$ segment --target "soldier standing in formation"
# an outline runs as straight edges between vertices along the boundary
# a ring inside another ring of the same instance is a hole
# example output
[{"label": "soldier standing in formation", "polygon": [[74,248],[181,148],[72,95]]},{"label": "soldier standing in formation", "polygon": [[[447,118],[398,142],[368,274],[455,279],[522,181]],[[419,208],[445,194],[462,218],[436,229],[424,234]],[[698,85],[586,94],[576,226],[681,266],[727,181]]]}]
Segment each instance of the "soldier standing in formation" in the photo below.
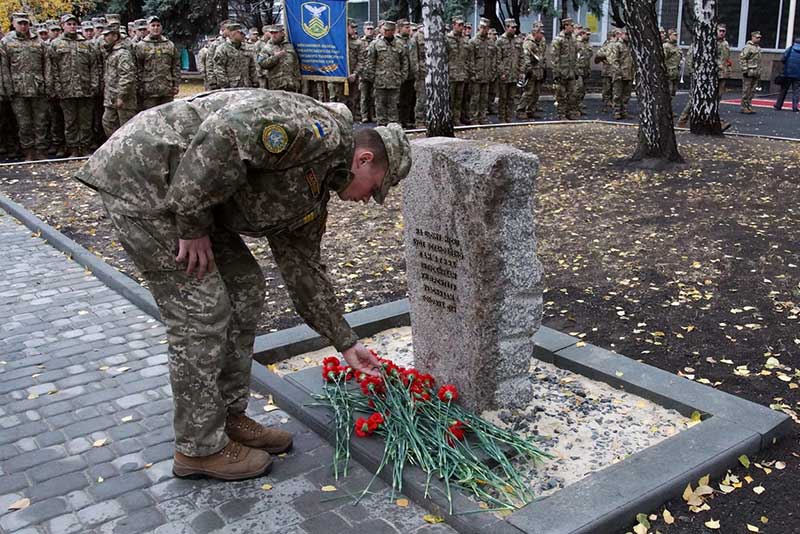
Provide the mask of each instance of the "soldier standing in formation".
[{"label": "soldier standing in formation", "polygon": [[602,44],[595,55],[594,64],[601,64],[602,98],[603,105],[602,112],[607,112],[612,109],[613,93],[613,83],[607,58],[609,51],[615,40],[615,28],[609,29],[606,41]]},{"label": "soldier standing in formation", "polygon": [[517,87],[522,65],[522,41],[517,34],[518,25],[514,19],[509,18],[504,21],[506,31],[496,40],[497,56],[498,88],[499,99],[498,116],[500,123],[510,122],[515,111],[515,103],[517,92]]},{"label": "soldier standing in formation", "polygon": [[523,40],[523,55],[521,71],[524,86],[517,110],[517,117],[524,120],[536,118],[535,114],[537,109],[541,85],[544,79],[546,62],[546,44],[542,26],[540,22],[534,22],[530,34]]},{"label": "soldier standing in formation", "polygon": [[276,24],[267,27],[270,37],[269,42],[263,47],[258,59],[258,64],[267,74],[269,89],[296,92],[300,91],[301,83],[298,58],[293,46],[285,38],[284,25]]},{"label": "soldier standing in formation", "polygon": [[498,51],[497,50],[497,30],[493,28],[490,28],[489,33],[489,38],[495,46],[495,50],[496,54],[495,59],[495,72],[493,80],[490,84],[488,97],[489,105],[488,113],[494,115],[497,113],[497,106],[496,102],[498,91],[498,83],[499,77],[496,68]]},{"label": "soldier standing in formation", "polygon": [[487,124],[488,100],[489,86],[494,78],[495,72],[494,67],[497,53],[495,44],[489,39],[488,32],[491,22],[485,18],[481,18],[479,24],[477,33],[470,43],[469,77],[471,89],[471,95],[469,119],[473,124]]},{"label": "soldier standing in formation", "polygon": [[591,36],[591,31],[582,27],[578,27],[580,28],[576,39],[578,52],[577,51],[576,108],[580,115],[585,115],[585,106],[584,101],[591,74],[591,63],[593,52],[590,42]]},{"label": "soldier standing in formation", "polygon": [[573,34],[574,24],[571,18],[566,18],[561,21],[562,30],[552,43],[552,65],[557,112],[559,119],[574,119],[578,118],[576,86],[577,70],[577,44]]},{"label": "soldier standing in formation", "polygon": [[359,81],[363,66],[360,61],[364,55],[364,42],[357,37],[357,25],[354,20],[349,19],[347,27],[348,37],[348,51],[349,73],[346,86],[344,82],[329,82],[329,93],[333,101],[345,104],[353,115],[355,122],[360,122],[360,108]]},{"label": "soldier standing in formation", "polygon": [[450,91],[450,103],[454,126],[461,125],[462,107],[468,107],[469,103],[465,101],[465,84],[468,78],[467,65],[469,58],[469,44],[463,35],[464,19],[460,15],[452,18],[452,29],[445,37],[445,44],[448,57],[448,64]]},{"label": "soldier standing in formation", "polygon": [[101,33],[106,46],[107,56],[104,75],[104,110],[102,122],[106,136],[110,137],[114,132],[136,115],[137,89],[137,72],[135,59],[129,48],[123,45],[118,27],[109,27]]},{"label": "soldier standing in formation", "polygon": [[756,112],[752,109],[752,99],[756,88],[761,78],[761,46],[760,48],[761,34],[758,30],[751,33],[751,38],[742,50],[739,57],[742,74],[742,86],[741,113],[748,114],[752,114]]},{"label": "soldier standing in formation", "polygon": [[[414,106],[415,100],[415,74],[413,69],[409,68],[407,77],[402,83],[400,89],[400,97],[399,108],[400,123],[405,127],[413,127],[415,120],[414,114],[415,110]],[[406,19],[399,19],[397,23],[399,33],[398,38],[405,48],[408,54],[410,54],[411,30],[411,23]]]},{"label": "soldier standing in formation", "polygon": [[627,31],[623,29],[618,29],[616,41],[610,49],[608,56],[608,60],[614,87],[613,96],[614,119],[623,119],[627,117],[627,107],[631,94],[633,81],[635,74],[635,67],[632,52],[628,42],[628,38]]},{"label": "soldier standing in formation", "polygon": [[408,59],[408,50],[400,39],[395,38],[396,23],[392,21],[384,21],[382,28],[382,36],[371,43],[368,50],[365,68],[367,75],[373,82],[373,88],[375,95],[375,107],[376,121],[378,125],[385,125],[392,122],[399,122],[399,99],[401,83],[407,79],[409,66]]},{"label": "soldier standing in formation", "polygon": [[[375,117],[373,85],[373,80],[368,78],[368,74],[362,66],[362,76],[359,82],[360,104],[361,123],[373,122]],[[361,39],[364,44],[362,55],[360,62],[365,67],[367,60],[367,55],[369,47],[375,38],[374,29],[374,23],[370,21],[366,21],[363,26],[364,30],[364,35]]]},{"label": "soldier standing in formation", "polygon": [[418,26],[417,30],[412,37],[409,44],[409,68],[413,73],[415,80],[415,119],[417,128],[424,128],[427,121],[426,110],[426,96],[425,79],[427,74],[426,55],[426,51],[424,37],[424,30],[422,26]]},{"label": "soldier standing in formation", "polygon": [[147,19],[149,35],[134,46],[137,69],[137,76],[140,86],[141,109],[146,109],[172,101],[178,92],[180,83],[180,57],[177,47],[168,39],[162,35],[162,26],[159,18],[154,16]]},{"label": "soldier standing in formation", "polygon": [[213,59],[214,77],[218,88],[251,88],[258,87],[258,75],[254,58],[244,45],[245,36],[243,26],[238,23],[231,23],[227,25],[228,38],[216,48]]},{"label": "soldier standing in formation", "polygon": [[667,73],[667,77],[669,82],[670,94],[675,97],[680,77],[680,70],[683,57],[680,49],[677,44],[678,35],[676,30],[670,29],[668,32],[668,39],[662,44],[665,60],[665,65]]}]

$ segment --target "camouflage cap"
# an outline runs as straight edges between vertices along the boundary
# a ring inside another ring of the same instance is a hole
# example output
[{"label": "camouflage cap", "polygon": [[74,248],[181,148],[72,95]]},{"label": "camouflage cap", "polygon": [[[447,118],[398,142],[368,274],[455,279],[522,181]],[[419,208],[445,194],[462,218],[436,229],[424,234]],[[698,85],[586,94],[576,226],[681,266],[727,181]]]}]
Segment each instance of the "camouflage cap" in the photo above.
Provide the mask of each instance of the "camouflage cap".
[{"label": "camouflage cap", "polygon": [[84,21],[81,23],[81,27],[85,30],[93,30],[94,28],[94,26],[92,22],[90,21]]},{"label": "camouflage cap", "polygon": [[401,18],[396,21],[397,26],[405,26],[410,25],[410,23],[407,19]]},{"label": "camouflage cap", "polygon": [[411,166],[411,149],[410,144],[401,125],[396,123],[391,123],[386,126],[379,126],[374,129],[380,136],[383,141],[388,161],[388,168],[383,180],[380,190],[373,193],[373,198],[377,204],[383,204],[390,188],[398,184],[401,180],[407,176]]},{"label": "camouflage cap", "polygon": [[161,23],[160,18],[157,16],[151,16],[146,19],[146,23],[147,25],[151,24],[155,22]]},{"label": "camouflage cap", "polygon": [[750,33],[751,38],[760,37],[762,36],[761,32],[759,31],[754,31]]},{"label": "camouflage cap", "polygon": [[21,22],[30,24],[31,22],[30,16],[26,13],[22,12],[16,12],[18,13],[13,13],[12,18],[13,22],[17,23]]},{"label": "camouflage cap", "polygon": [[46,33],[49,31],[46,25],[44,24],[38,24],[36,27],[36,32],[39,33]]},{"label": "camouflage cap", "polygon": [[63,24],[67,22],[67,21],[74,20],[77,22],[78,20],[76,16],[70,13],[66,14],[63,14],[60,19],[60,23]]},{"label": "camouflage cap", "polygon": [[383,29],[390,30],[394,30],[396,27],[396,21],[386,20],[383,24]]},{"label": "camouflage cap", "polygon": [[95,29],[102,29],[106,27],[106,25],[104,22],[100,21],[93,21],[93,25]]},{"label": "camouflage cap", "polygon": [[106,13],[105,18],[108,24],[115,24],[119,25],[121,22],[121,16],[118,14],[107,14]]},{"label": "camouflage cap", "polygon": [[284,26],[281,24],[274,24],[267,27],[267,31],[270,32],[279,32],[284,31]]},{"label": "camouflage cap", "polygon": [[142,29],[146,29],[147,25],[147,20],[143,19],[136,19],[134,22],[134,27],[138,30]]},{"label": "camouflage cap", "polygon": [[676,29],[669,29],[668,31],[668,35],[678,35],[678,33]]},{"label": "camouflage cap", "polygon": [[115,33],[118,35],[121,33],[117,27],[107,27],[102,33],[103,36],[113,33]]},{"label": "camouflage cap", "polygon": [[491,22],[489,19],[481,17],[479,21],[479,26],[491,26]]},{"label": "camouflage cap", "polygon": [[451,23],[455,24],[458,23],[463,24],[465,21],[464,17],[460,15],[455,15],[457,16],[453,16],[451,20]]},{"label": "camouflage cap", "polygon": [[351,18],[348,18],[348,26],[353,27],[357,27],[357,24],[355,20]]},{"label": "camouflage cap", "polygon": [[574,22],[572,18],[569,17],[561,19],[561,23],[562,27],[568,25],[574,25]]},{"label": "camouflage cap", "polygon": [[240,23],[232,22],[233,23],[229,23],[226,27],[229,32],[236,31],[238,31],[244,33],[244,29],[242,25]]},{"label": "camouflage cap", "polygon": [[366,28],[373,28],[374,30],[374,23],[371,21],[366,21],[363,23],[363,27]]},{"label": "camouflage cap", "polygon": [[507,27],[516,27],[518,26],[516,20],[512,18],[508,18],[504,20],[504,26]]},{"label": "camouflage cap", "polygon": [[50,20],[48,26],[51,31],[62,31],[62,27],[61,27],[60,23],[54,20]]}]

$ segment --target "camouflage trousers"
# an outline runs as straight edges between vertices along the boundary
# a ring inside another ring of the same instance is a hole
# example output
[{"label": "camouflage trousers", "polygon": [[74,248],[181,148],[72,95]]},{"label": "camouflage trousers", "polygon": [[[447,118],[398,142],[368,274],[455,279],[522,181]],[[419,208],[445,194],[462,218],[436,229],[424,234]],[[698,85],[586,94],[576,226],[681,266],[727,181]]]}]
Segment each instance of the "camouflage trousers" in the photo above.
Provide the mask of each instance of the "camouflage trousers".
[{"label": "camouflage trousers", "polygon": [[668,80],[670,95],[674,97],[676,94],[679,82],[680,81],[676,78],[672,78]]},{"label": "camouflage trousers", "polygon": [[422,77],[418,77],[415,81],[415,91],[416,95],[415,106],[415,118],[417,125],[421,125],[426,124],[427,120],[426,94],[425,81],[424,76]]},{"label": "camouflage trousers", "polygon": [[41,151],[46,151],[48,146],[48,106],[47,99],[43,97],[12,97],[11,104],[17,123],[19,131],[19,139],[20,147],[24,150],[30,150],[34,148]]},{"label": "camouflage trousers", "polygon": [[602,101],[605,107],[610,107],[613,99],[613,82],[611,76],[602,76]]},{"label": "camouflage trousers", "polygon": [[461,117],[460,115],[461,122],[465,122],[469,121],[470,117],[470,112],[469,107],[472,100],[473,88],[473,84],[468,81],[464,83],[464,87],[463,102],[461,110]]},{"label": "camouflage trousers", "polygon": [[48,98],[48,113],[49,119],[48,126],[50,134],[49,142],[52,147],[63,149],[65,146],[65,126],[63,109],[58,98]]},{"label": "camouflage trousers", "polygon": [[515,102],[517,94],[517,89],[516,81],[511,83],[502,81],[498,83],[499,102],[498,107],[498,118],[501,123],[509,122],[513,118],[512,115],[516,107]]},{"label": "camouflage trousers", "polygon": [[626,115],[628,103],[630,99],[632,87],[632,80],[615,79],[613,83],[614,90],[613,97],[613,108],[616,115]]},{"label": "camouflage trousers", "polygon": [[373,89],[373,82],[365,80],[359,80],[360,106],[360,113],[362,122],[373,122],[375,118],[375,107]]},{"label": "camouflage trousers", "polygon": [[86,98],[69,98],[61,99],[60,102],[64,118],[64,127],[66,146],[71,149],[87,149],[92,144],[93,136],[92,126],[93,120],[93,104],[91,96]]},{"label": "camouflage trousers", "polygon": [[540,97],[541,80],[531,78],[523,90],[517,109],[517,114],[519,115],[530,114],[531,116],[536,112],[536,108]]},{"label": "camouflage trousers", "polygon": [[577,103],[576,78],[559,78],[558,80],[554,80],[555,98],[558,117],[562,119],[567,118],[574,118],[578,113]]},{"label": "camouflage trousers", "polygon": [[0,122],[0,156],[14,154],[17,150],[17,131],[18,131],[11,107],[10,101],[6,98],[0,97],[0,116],[7,119]]},{"label": "camouflage trousers", "polygon": [[109,137],[118,129],[137,114],[136,109],[120,109],[108,107],[105,107],[102,119],[102,126],[106,136]]},{"label": "camouflage trousers", "polygon": [[742,86],[741,109],[744,110],[752,110],[752,99],[759,81],[758,77],[753,77],[743,76],[742,81]]},{"label": "camouflage trousers", "polygon": [[453,121],[455,126],[461,124],[462,111],[465,103],[464,97],[465,95],[465,82],[461,81],[454,81],[450,80],[450,102]]},{"label": "camouflage trousers", "polygon": [[488,114],[496,114],[497,110],[496,102],[497,94],[498,81],[494,81],[490,83],[488,95]]},{"label": "camouflage trousers", "polygon": [[374,88],[375,98],[375,109],[376,121],[378,125],[386,125],[391,122],[399,122],[399,101],[400,91],[399,89]]},{"label": "camouflage trousers", "polygon": [[488,107],[488,95],[490,82],[471,82],[471,98],[469,112],[469,118],[473,123],[486,124],[488,123],[487,113]]},{"label": "camouflage trousers", "polygon": [[328,82],[328,91],[331,97],[331,100],[335,102],[344,103],[352,113],[354,121],[360,121],[360,97],[357,83],[347,83],[347,89],[349,94],[345,95],[345,86],[344,82]]},{"label": "camouflage trousers", "polygon": [[102,94],[93,98],[93,110],[94,108],[93,119],[94,141],[93,146],[99,146],[108,138],[104,131],[104,127],[102,122],[103,116],[105,112],[103,95]]},{"label": "camouflage trousers", "polygon": [[149,96],[140,98],[140,110],[142,111],[167,103],[174,101],[174,97],[170,95],[168,96]]},{"label": "camouflage trousers", "polygon": [[229,441],[224,430],[226,415],[244,413],[249,398],[250,372],[256,325],[263,305],[265,286],[261,269],[240,237],[228,231],[216,229],[210,235],[217,269],[199,279],[185,274],[185,266],[175,263],[178,239],[177,229],[172,217],[145,219],[109,212],[121,243],[144,276],[155,299],[167,330],[169,349],[169,368],[174,407],[175,450],[190,456],[205,456],[221,450]]},{"label": "camouflage trousers", "polygon": [[415,121],[415,79],[403,81],[400,88],[399,103],[399,116],[402,125],[412,125]]},{"label": "camouflage trousers", "polygon": [[588,81],[590,77],[589,75],[584,76],[580,74],[576,79],[576,102],[575,100],[576,109],[580,112],[585,111],[585,106],[584,101],[587,90]]}]

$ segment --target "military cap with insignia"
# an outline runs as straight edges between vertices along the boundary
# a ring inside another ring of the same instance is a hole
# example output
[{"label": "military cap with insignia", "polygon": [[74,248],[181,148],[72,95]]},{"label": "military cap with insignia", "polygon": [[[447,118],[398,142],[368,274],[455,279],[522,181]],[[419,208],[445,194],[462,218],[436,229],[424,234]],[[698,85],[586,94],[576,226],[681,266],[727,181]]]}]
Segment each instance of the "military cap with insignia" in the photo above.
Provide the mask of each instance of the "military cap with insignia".
[{"label": "military cap with insignia", "polygon": [[401,125],[396,123],[391,123],[386,126],[379,126],[374,129],[380,136],[383,142],[388,161],[388,168],[384,176],[380,190],[373,193],[373,198],[377,204],[383,204],[390,188],[398,184],[401,180],[407,176],[411,166],[411,149],[410,144]]},{"label": "military cap with insignia", "polygon": [[46,25],[44,24],[38,24],[36,27],[36,32],[40,34],[45,33],[45,34],[49,32],[49,31]]},{"label": "military cap with insignia", "polygon": [[84,21],[81,23],[81,27],[85,30],[89,29],[92,30],[94,29],[94,25],[93,24],[91,21]]},{"label": "military cap with insignia", "polygon": [[383,24],[383,28],[387,30],[392,30],[396,29],[396,21],[386,20]]},{"label": "military cap with insignia", "polygon": [[232,22],[233,23],[229,23],[226,27],[229,32],[237,31],[242,32],[244,33],[244,29],[242,25],[240,23]]},{"label": "military cap with insignia", "polygon": [[18,13],[13,13],[12,18],[13,22],[18,23],[26,23],[30,24],[31,22],[30,16],[26,13],[22,12],[16,12]]},{"label": "military cap with insignia", "polygon": [[147,25],[148,24],[146,19],[136,19],[134,22],[134,26],[135,30],[146,29]]},{"label": "military cap with insignia", "polygon": [[60,23],[63,24],[71,20],[75,20],[77,23],[77,19],[78,20],[76,16],[70,13],[66,14],[63,14],[60,19]]}]

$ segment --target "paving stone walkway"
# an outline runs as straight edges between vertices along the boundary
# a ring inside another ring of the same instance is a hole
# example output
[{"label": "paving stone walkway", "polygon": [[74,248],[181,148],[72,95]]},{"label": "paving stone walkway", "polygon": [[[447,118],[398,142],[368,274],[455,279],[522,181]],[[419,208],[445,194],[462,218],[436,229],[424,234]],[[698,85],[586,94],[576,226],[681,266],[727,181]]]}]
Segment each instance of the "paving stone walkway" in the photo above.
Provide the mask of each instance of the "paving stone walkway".
[{"label": "paving stone walkway", "polygon": [[[374,493],[355,506],[340,496],[363,488],[372,475],[354,463],[349,478],[335,482],[330,474],[331,446],[281,410],[263,411],[264,399],[253,398],[248,412],[261,422],[280,425],[296,433],[295,449],[277,460],[268,476],[244,482],[185,481],[171,475],[172,453],[171,403],[164,327],[0,209],[0,532],[25,534],[114,533],[202,534],[212,532],[301,534],[350,532],[385,533],[454,532],[444,524],[429,525],[423,521],[424,510],[416,506],[400,507],[388,498],[389,488],[378,480],[373,486]],[[23,498],[31,499],[29,508],[10,512],[9,505]],[[337,492],[321,492],[322,485],[335,484]]]}]

